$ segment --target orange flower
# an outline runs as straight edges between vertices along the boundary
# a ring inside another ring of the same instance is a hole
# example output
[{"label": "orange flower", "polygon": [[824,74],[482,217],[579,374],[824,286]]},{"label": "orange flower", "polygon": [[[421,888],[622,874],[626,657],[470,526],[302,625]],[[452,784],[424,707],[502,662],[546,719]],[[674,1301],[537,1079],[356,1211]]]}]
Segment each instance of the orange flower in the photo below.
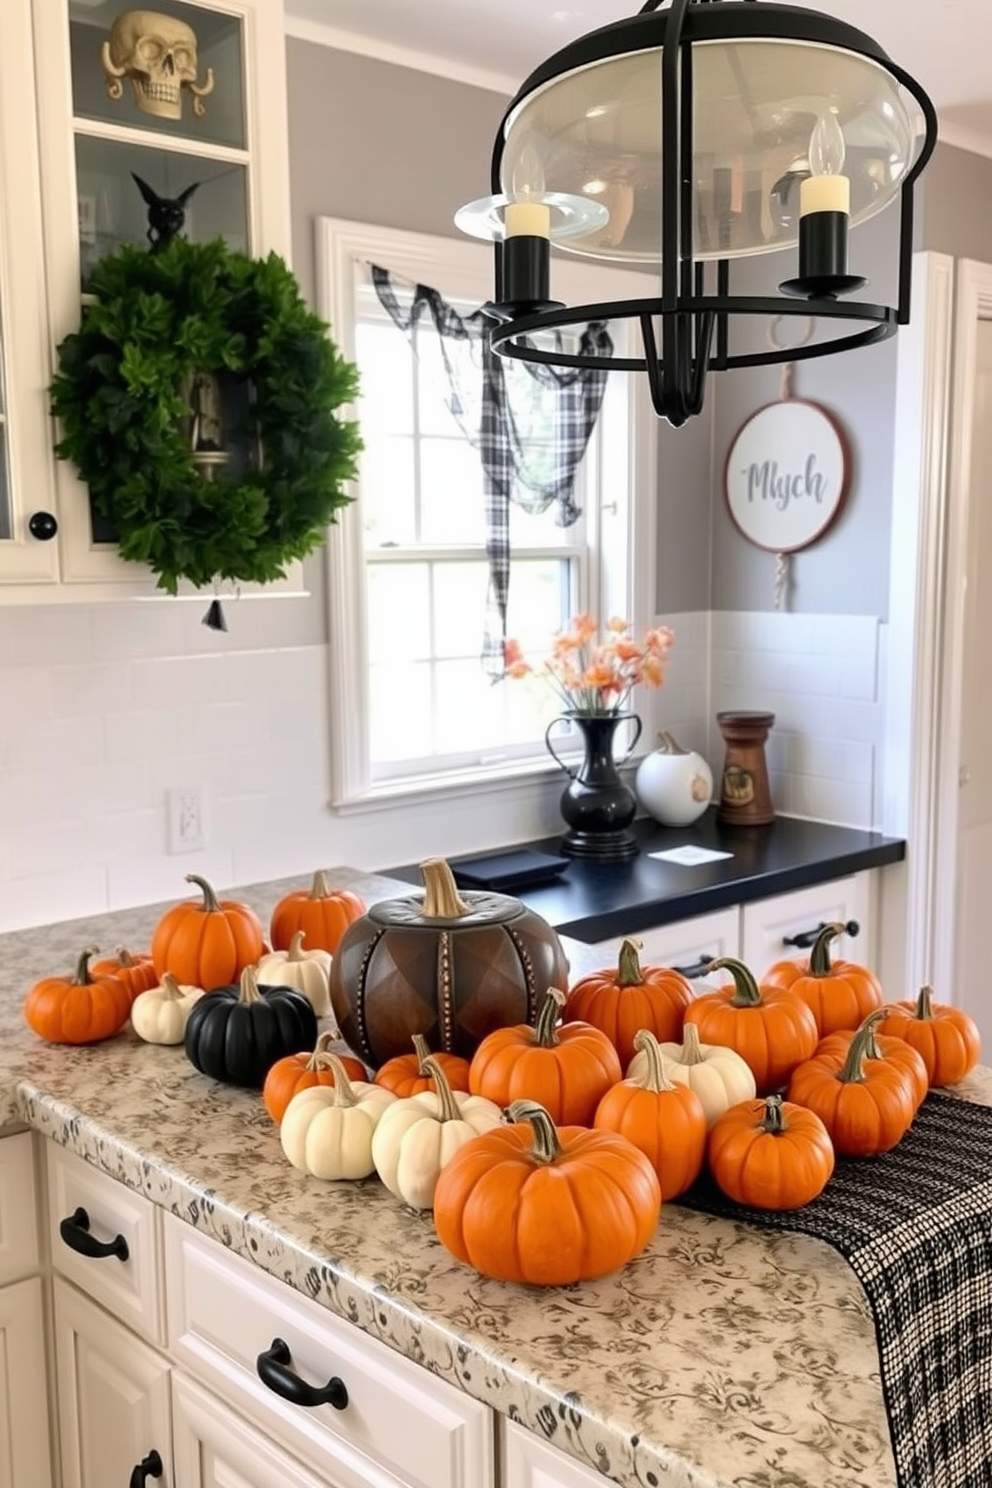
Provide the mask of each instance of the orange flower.
[{"label": "orange flower", "polygon": [[641,683],[651,687],[663,685],[665,668],[674,638],[670,628],[662,626],[649,629],[640,644],[633,638],[629,621],[613,616],[606,624],[607,639],[597,645],[598,627],[592,616],[584,614],[573,617],[568,626],[553,636],[548,657],[536,672],[524,659],[518,642],[509,640],[503,645],[507,676],[518,678],[533,674],[547,681],[569,712],[591,714],[608,714],[620,711],[633,687]]}]

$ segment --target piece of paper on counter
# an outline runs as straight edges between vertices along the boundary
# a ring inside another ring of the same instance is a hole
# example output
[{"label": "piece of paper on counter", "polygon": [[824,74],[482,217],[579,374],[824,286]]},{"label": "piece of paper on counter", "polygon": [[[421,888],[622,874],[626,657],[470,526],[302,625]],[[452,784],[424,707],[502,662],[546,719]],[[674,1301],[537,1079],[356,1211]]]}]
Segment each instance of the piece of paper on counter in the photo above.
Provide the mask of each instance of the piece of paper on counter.
[{"label": "piece of paper on counter", "polygon": [[697,866],[702,864],[732,857],[731,852],[709,849],[690,844],[673,849],[650,852],[647,856],[663,861],[675,863],[682,866]]}]

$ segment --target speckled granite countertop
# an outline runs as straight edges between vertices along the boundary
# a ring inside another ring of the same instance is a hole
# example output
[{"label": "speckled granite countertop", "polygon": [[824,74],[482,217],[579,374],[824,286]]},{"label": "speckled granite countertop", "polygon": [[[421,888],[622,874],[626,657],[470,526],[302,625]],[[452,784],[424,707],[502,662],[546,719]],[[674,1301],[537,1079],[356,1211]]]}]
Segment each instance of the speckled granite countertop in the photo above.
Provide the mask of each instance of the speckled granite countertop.
[{"label": "speckled granite countertop", "polygon": [[[871,1313],[852,1270],[832,1248],[807,1237],[771,1234],[667,1205],[649,1250],[617,1274],[597,1283],[540,1291],[489,1281],[453,1261],[435,1239],[430,1214],[408,1211],[374,1179],[357,1185],[309,1179],[289,1166],[259,1096],[210,1082],[191,1067],[181,1049],[143,1045],[128,1030],[105,1044],[77,1049],[47,1047],[24,1026],[20,1009],[26,989],[42,974],[68,972],[85,945],[146,947],[162,905],[0,936],[0,1123],[25,1122],[404,1354],[629,1488],[895,1488]],[[345,870],[330,870],[331,882],[356,889],[368,902],[410,892],[409,886]],[[237,890],[266,920],[276,899],[299,880]],[[992,1071],[983,1071],[961,1092],[992,1101]]]}]

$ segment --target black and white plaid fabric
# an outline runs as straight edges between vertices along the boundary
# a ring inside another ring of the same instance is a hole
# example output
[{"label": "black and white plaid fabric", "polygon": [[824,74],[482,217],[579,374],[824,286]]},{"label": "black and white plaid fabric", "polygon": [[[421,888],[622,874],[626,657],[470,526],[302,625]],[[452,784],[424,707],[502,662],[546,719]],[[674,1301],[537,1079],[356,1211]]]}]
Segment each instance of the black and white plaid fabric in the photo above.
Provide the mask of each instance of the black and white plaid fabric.
[{"label": "black and white plaid fabric", "polygon": [[883,1388],[900,1488],[989,1488],[992,1483],[992,1109],[939,1092],[930,1092],[908,1134],[894,1151],[872,1159],[839,1160],[825,1192],[803,1209],[782,1214],[755,1210],[731,1203],[707,1180],[677,1201],[689,1207],[766,1227],[810,1234],[833,1245],[846,1257],[862,1284],[874,1314]]},{"label": "black and white plaid fabric", "polygon": [[[404,282],[380,266],[368,266],[379,301],[408,338],[418,358],[438,350],[448,387],[447,405],[468,440],[480,452],[484,474],[486,537],[489,583],[482,660],[488,675],[497,681],[504,674],[503,655],[510,576],[510,503],[539,514],[555,503],[557,525],[571,526],[581,514],[574,500],[574,477],[601,408],[608,373],[601,369],[559,368],[508,361],[492,352],[489,341],[490,320],[480,310],[462,316],[431,287]],[[604,323],[592,323],[583,329],[577,349],[603,357],[612,356],[613,342]],[[433,333],[430,350],[420,340],[424,314]]]}]

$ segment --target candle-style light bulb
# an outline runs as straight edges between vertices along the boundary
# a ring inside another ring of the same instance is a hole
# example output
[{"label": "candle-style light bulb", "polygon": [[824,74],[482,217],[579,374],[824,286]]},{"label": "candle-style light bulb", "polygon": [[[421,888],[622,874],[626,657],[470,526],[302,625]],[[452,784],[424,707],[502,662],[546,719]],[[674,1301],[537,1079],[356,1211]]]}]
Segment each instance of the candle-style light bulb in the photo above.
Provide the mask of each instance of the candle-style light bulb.
[{"label": "candle-style light bulb", "polygon": [[529,142],[521,151],[513,166],[510,183],[510,199],[504,211],[504,229],[506,237],[531,236],[546,238],[550,237],[550,208],[544,203],[545,189],[544,173],[537,151]]},{"label": "candle-style light bulb", "polygon": [[842,129],[837,114],[831,111],[821,115],[811,133],[808,157],[811,173],[801,184],[800,197],[800,217],[815,212],[839,212],[850,215],[850,180],[843,173],[845,157],[845,143]]}]

